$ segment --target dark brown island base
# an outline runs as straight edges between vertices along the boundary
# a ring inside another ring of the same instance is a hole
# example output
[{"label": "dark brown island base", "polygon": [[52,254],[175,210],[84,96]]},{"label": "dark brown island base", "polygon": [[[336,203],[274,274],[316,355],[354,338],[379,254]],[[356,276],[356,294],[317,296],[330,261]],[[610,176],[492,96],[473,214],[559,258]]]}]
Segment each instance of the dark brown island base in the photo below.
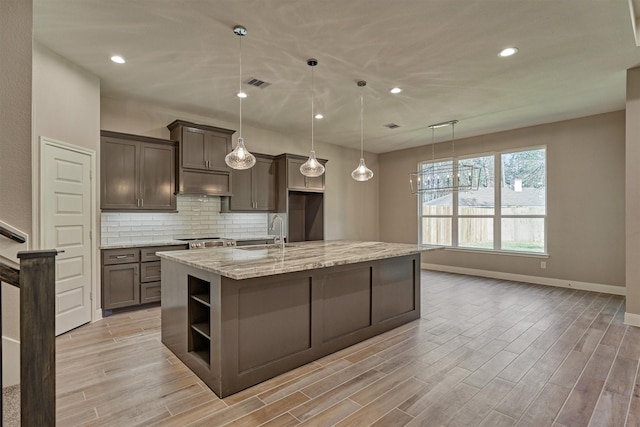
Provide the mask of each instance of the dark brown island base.
[{"label": "dark brown island base", "polygon": [[225,397],[297,367],[418,318],[420,314],[420,253],[422,249],[415,245],[393,244],[377,242],[322,241],[290,244],[284,248],[273,245],[170,252],[161,253],[162,288],[161,292],[162,342],[174,353],[220,397]]}]

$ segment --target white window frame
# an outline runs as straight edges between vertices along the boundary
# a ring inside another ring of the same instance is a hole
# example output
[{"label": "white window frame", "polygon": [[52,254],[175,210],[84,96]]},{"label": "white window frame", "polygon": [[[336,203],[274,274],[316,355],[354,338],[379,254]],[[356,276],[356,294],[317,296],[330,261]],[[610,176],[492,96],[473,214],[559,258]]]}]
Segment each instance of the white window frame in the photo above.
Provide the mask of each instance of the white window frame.
[{"label": "white window frame", "polygon": [[[547,204],[548,195],[547,186],[548,179],[547,154],[547,145],[540,145],[492,152],[478,153],[462,156],[450,157],[419,162],[417,170],[422,170],[423,165],[433,163],[449,161],[458,162],[473,158],[494,156],[494,215],[460,215],[459,208],[458,192],[454,190],[452,200],[452,215],[422,215],[422,195],[418,195],[420,199],[418,205],[418,239],[419,245],[432,246],[432,243],[423,243],[423,218],[449,218],[451,222],[451,245],[445,245],[446,249],[459,251],[486,252],[510,255],[516,255],[548,257],[547,247],[548,243]],[[502,183],[501,179],[502,161],[502,155],[527,151],[534,151],[544,149],[545,155],[545,206],[545,213],[533,215],[502,215]],[[501,248],[502,244],[502,219],[510,218],[527,218],[542,219],[544,223],[544,247],[543,252],[523,251],[506,250]],[[493,218],[493,249],[466,247],[459,246],[459,224],[460,218]]]}]

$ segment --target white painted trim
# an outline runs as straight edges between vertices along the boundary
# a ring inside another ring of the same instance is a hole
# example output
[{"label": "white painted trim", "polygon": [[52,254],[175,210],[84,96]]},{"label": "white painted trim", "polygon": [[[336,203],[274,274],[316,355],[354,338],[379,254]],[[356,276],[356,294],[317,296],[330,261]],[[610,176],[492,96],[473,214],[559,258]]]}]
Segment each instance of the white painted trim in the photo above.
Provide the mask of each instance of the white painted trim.
[{"label": "white painted trim", "polygon": [[[76,152],[90,157],[91,179],[91,232],[92,240],[91,263],[91,277],[92,287],[91,310],[92,316],[91,323],[100,320],[103,316],[96,317],[96,312],[101,311],[96,302],[101,298],[100,292],[101,286],[100,286],[97,261],[100,257],[99,244],[100,246],[100,235],[97,230],[97,220],[96,220],[98,209],[97,200],[99,187],[98,186],[96,151],[91,149],[75,145],[43,136],[40,136],[39,163],[38,173],[39,177],[38,182],[38,191],[33,194],[34,205],[37,201],[38,207],[42,206],[44,197],[40,190],[42,182],[42,170],[44,166],[41,161],[44,146],[48,145]],[[38,238],[38,247],[42,247],[43,241],[42,232],[44,221],[44,217],[39,207],[37,222],[40,232]]]},{"label": "white painted trim", "polygon": [[20,342],[14,339],[8,337],[2,336],[2,387],[6,387],[20,383]]},{"label": "white painted trim", "polygon": [[624,321],[625,324],[631,326],[640,327],[640,315],[631,313],[625,312]]},{"label": "white painted trim", "polygon": [[626,288],[622,286],[617,286],[602,284],[544,277],[533,276],[468,268],[442,265],[426,263],[422,263],[421,268],[423,269],[469,275],[521,282],[551,286],[612,294],[626,296]]},{"label": "white painted trim", "polygon": [[103,313],[101,308],[97,308],[99,309],[94,310],[91,322],[93,323],[94,322],[101,320],[103,317],[102,313]]}]

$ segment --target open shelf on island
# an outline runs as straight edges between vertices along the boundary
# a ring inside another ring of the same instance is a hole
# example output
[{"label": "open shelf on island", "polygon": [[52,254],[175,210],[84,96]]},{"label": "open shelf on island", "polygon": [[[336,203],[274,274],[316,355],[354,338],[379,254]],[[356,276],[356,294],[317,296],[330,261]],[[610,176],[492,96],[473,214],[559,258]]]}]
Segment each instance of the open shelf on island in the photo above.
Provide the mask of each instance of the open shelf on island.
[{"label": "open shelf on island", "polygon": [[211,322],[210,313],[210,283],[196,277],[188,275],[188,279],[189,305],[188,309],[189,325],[189,336],[188,351],[203,361],[209,366],[211,362],[211,345],[210,326]]}]

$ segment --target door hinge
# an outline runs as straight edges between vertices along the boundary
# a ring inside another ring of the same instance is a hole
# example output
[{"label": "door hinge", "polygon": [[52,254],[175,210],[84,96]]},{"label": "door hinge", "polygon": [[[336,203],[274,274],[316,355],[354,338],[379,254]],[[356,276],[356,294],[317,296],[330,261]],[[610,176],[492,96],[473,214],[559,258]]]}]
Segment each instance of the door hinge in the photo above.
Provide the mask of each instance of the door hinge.
[{"label": "door hinge", "polygon": [[90,301],[94,300],[93,299],[93,295],[91,290],[90,292],[90,296],[89,294],[90,298]]},{"label": "door hinge", "polygon": [[89,171],[89,177],[91,181],[92,178],[92,170]]},{"label": "door hinge", "polygon": [[92,230],[89,230],[89,239],[92,240]]}]

